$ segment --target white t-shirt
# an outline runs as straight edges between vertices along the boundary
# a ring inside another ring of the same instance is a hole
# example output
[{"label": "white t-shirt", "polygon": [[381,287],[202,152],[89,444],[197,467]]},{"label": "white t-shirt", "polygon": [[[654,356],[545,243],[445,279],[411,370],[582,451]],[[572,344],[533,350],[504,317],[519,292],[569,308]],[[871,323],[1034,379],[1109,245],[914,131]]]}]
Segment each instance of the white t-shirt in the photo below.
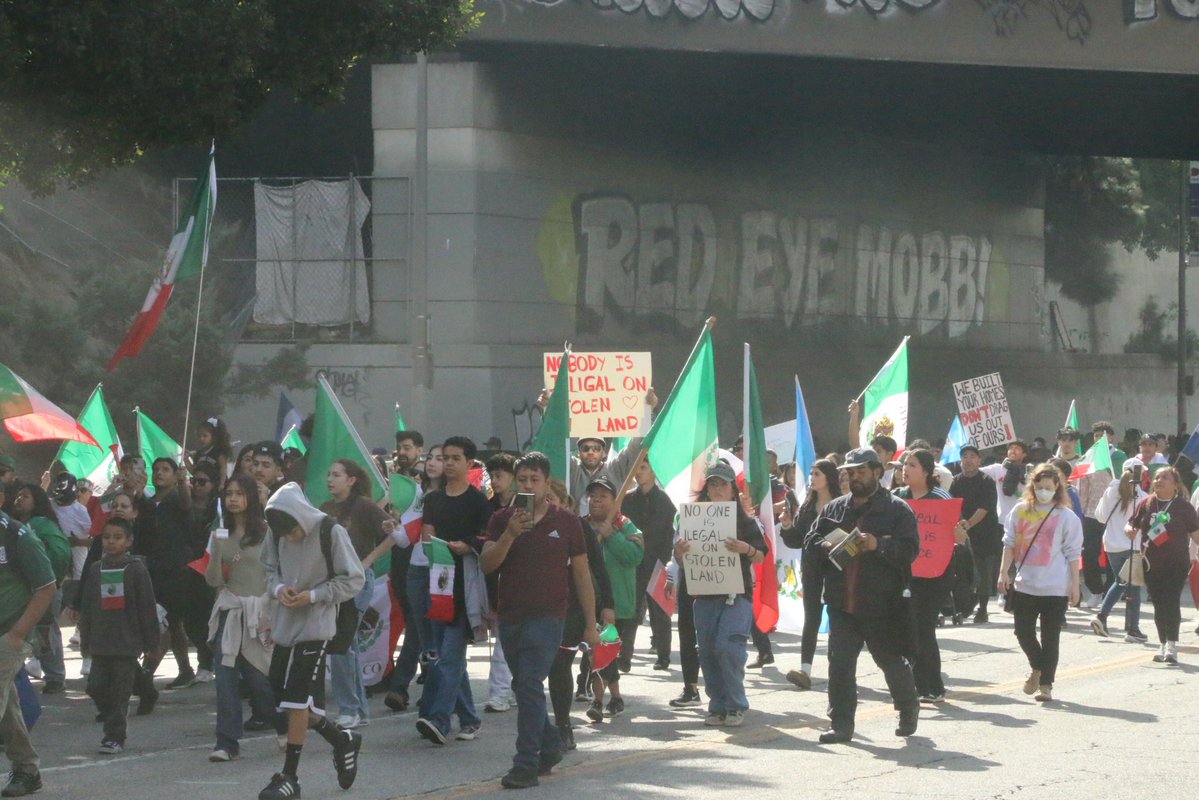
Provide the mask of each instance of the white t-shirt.
[{"label": "white t-shirt", "polygon": [[1022,500],[1026,484],[1023,479],[1023,467],[1021,474],[1021,481],[1017,486],[1014,495],[1010,496],[1005,495],[1003,489],[1003,482],[1006,475],[1006,468],[1000,463],[980,467],[980,471],[992,478],[996,482],[997,494],[997,519],[1001,525],[1006,525],[1007,518],[1014,507]]},{"label": "white t-shirt", "polygon": [[[59,527],[68,538],[88,538],[92,523],[91,518],[85,506],[76,501],[66,506],[55,506],[55,512],[59,522]],[[81,573],[89,547],[72,544],[72,577],[78,579],[82,577]]]},{"label": "white t-shirt", "polygon": [[1112,479],[1096,507],[1094,518],[1101,522],[1106,522],[1103,541],[1104,549],[1107,553],[1127,552],[1133,549],[1140,551],[1142,537],[1139,531],[1134,539],[1130,541],[1123,531],[1138,502],[1146,496],[1146,492],[1135,486],[1135,496],[1126,509],[1120,509],[1119,489],[1120,479]]}]

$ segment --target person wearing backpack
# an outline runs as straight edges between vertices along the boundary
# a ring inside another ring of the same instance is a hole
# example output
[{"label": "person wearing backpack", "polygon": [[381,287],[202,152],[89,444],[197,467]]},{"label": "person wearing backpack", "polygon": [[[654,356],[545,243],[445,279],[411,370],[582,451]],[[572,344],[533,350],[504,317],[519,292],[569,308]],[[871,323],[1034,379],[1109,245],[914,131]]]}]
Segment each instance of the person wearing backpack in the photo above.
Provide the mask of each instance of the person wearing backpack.
[{"label": "person wearing backpack", "polygon": [[[72,564],[71,543],[60,527],[55,509],[46,492],[40,485],[32,483],[20,483],[12,499],[11,516],[27,525],[42,542],[50,559],[57,586],[61,587],[63,580],[69,576]],[[62,637],[57,617],[61,608],[61,597],[57,592],[50,610],[38,624],[34,654],[39,671],[31,670],[35,677],[44,677],[43,694],[61,693],[65,688],[65,667]]]},{"label": "person wearing backpack", "polygon": [[362,739],[360,733],[343,729],[326,717],[325,702],[326,652],[347,643],[358,616],[351,602],[348,626],[341,621],[348,615],[338,612],[362,590],[365,575],[345,528],[310,504],[299,485],[291,481],[278,489],[266,504],[265,515],[270,532],[262,548],[261,559],[267,575],[267,593],[279,601],[271,621],[271,638],[275,644],[270,664],[270,681],[288,722],[284,767],[259,794],[259,800],[283,800],[300,796],[298,767],[308,728],[312,728],[332,746],[339,787],[349,789],[355,780]]},{"label": "person wearing backpack", "polygon": [[38,767],[39,759],[30,739],[21,711],[15,678],[32,651],[27,639],[38,622],[49,610],[57,592],[57,583],[50,560],[40,539],[26,526],[0,511],[0,738],[4,741],[6,754],[11,764],[11,774],[8,782],[0,792],[1,797],[21,797],[41,790],[43,785]]}]

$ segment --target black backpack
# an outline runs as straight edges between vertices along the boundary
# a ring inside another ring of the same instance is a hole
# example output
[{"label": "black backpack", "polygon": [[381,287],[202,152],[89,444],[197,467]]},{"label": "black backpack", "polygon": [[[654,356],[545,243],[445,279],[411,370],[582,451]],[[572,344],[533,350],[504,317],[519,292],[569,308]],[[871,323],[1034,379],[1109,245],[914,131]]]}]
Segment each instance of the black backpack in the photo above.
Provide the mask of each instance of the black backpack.
[{"label": "black backpack", "polygon": [[[359,612],[352,598],[336,605],[336,630],[333,638],[328,641],[326,649],[329,654],[343,654],[348,653],[356,635],[359,625]],[[326,563],[328,580],[334,576],[332,549],[332,528],[338,522],[331,516],[325,515],[320,526],[320,547]]]}]

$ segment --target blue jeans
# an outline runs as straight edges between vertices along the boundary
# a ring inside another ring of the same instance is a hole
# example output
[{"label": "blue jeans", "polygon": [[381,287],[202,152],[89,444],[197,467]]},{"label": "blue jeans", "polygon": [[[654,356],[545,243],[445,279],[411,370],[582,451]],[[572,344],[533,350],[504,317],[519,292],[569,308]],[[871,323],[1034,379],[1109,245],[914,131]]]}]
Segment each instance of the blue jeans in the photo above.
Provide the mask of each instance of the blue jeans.
[{"label": "blue jeans", "polygon": [[[327,658],[329,669],[333,699],[341,715],[356,715],[361,719],[369,719],[369,709],[363,680],[358,638],[354,636],[349,648],[345,654],[329,654]],[[363,588],[353,600],[359,612],[359,622],[373,599],[375,578],[371,570],[367,569]]]},{"label": "blue jeans", "polygon": [[437,659],[428,672],[419,706],[421,716],[429,721],[445,734],[449,734],[451,714],[457,713],[460,726],[478,726],[481,722],[476,712],[467,672],[466,653],[470,631],[469,624],[462,614],[463,618],[454,623],[432,622],[432,639],[437,651]]},{"label": "blue jeans", "polygon": [[1129,598],[1126,603],[1125,614],[1125,632],[1129,632],[1139,630],[1139,621],[1142,587],[1120,584],[1119,574],[1125,563],[1129,561],[1131,551],[1106,552],[1112,576],[1112,583],[1105,596],[1099,614],[1105,620],[1118,601],[1127,593]]},{"label": "blue jeans", "polygon": [[213,665],[215,677],[217,708],[216,737],[216,747],[227,751],[232,755],[239,754],[239,741],[243,732],[243,712],[240,691],[240,683],[243,679],[249,688],[252,718],[273,721],[277,733],[286,733],[286,723],[283,715],[277,711],[274,694],[267,677],[239,654],[234,666],[222,666],[221,644],[227,612],[222,612],[216,635],[212,643]]},{"label": "blue jeans", "polygon": [[513,760],[514,769],[538,771],[541,756],[547,756],[560,752],[561,741],[558,729],[547,714],[544,684],[557,655],[562,641],[564,620],[554,617],[541,617],[518,623],[500,623],[500,640],[512,677],[512,686],[517,702],[517,731],[516,754]]},{"label": "blue jeans", "polygon": [[709,701],[709,714],[724,714],[731,711],[744,711],[749,707],[744,688],[744,677],[748,639],[752,622],[752,603],[739,595],[730,606],[723,595],[698,597],[694,599],[693,613],[698,643],[700,664]]},{"label": "blue jeans", "polygon": [[50,608],[36,628],[36,643],[34,655],[38,658],[43,670],[45,681],[65,681],[65,664],[63,643],[58,618],[61,612],[63,592],[60,586],[56,592]]},{"label": "blue jeans", "polygon": [[[406,693],[416,673],[418,661],[422,663],[422,672],[428,672],[428,663],[424,656],[425,650],[433,649],[431,624],[427,616],[430,607],[429,590],[429,566],[410,565],[407,573],[405,589],[407,604],[405,611],[405,638],[390,684],[390,690]],[[427,686],[422,698],[428,693]]]}]

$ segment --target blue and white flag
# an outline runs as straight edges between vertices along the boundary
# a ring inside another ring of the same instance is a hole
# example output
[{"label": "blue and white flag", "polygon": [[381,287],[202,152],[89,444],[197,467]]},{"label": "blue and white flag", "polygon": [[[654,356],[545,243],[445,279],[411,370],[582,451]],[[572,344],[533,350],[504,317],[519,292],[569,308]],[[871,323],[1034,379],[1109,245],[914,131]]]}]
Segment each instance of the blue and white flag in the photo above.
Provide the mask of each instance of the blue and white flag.
[{"label": "blue and white flag", "polygon": [[947,435],[946,442],[943,448],[940,463],[945,465],[961,462],[961,448],[970,443],[959,417],[955,416],[953,422]]}]

